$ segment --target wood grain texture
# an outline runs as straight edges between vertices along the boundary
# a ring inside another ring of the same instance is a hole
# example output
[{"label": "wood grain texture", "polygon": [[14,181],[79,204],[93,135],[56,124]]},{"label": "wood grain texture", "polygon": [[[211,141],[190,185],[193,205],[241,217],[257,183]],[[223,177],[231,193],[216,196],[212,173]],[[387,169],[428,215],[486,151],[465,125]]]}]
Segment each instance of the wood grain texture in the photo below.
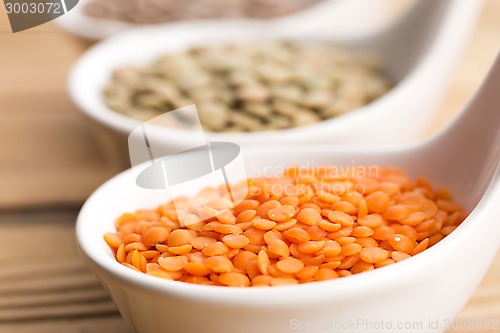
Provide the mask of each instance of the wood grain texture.
[{"label": "wood grain texture", "polygon": [[[117,310],[107,293],[94,274],[88,270],[78,252],[75,244],[74,223],[76,219],[76,210],[54,212],[50,211],[34,211],[30,213],[13,213],[0,215],[0,235],[9,235],[0,241],[0,332],[16,332],[29,331],[37,333],[46,331],[59,332],[82,332],[86,324],[91,328],[94,322],[102,323],[87,332],[100,332],[119,319]],[[126,326],[120,322],[116,327],[124,328],[123,332],[127,332]]]},{"label": "wood grain texture", "polygon": [[5,208],[51,205],[78,205],[101,183],[114,173],[109,169],[93,136],[85,125],[85,120],[70,100],[66,92],[66,81],[68,72],[73,63],[84,50],[86,45],[72,37],[62,33],[52,25],[48,24],[35,29],[13,34],[9,30],[5,12],[2,4],[0,12],[0,187],[0,209]]}]

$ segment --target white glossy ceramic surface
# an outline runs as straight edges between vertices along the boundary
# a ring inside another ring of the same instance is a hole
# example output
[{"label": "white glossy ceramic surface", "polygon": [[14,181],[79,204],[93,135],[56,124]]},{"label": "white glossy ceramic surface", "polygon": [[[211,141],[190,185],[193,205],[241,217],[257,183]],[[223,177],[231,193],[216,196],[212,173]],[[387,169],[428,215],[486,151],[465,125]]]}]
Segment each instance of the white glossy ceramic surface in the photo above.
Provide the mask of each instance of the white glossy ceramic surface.
[{"label": "white glossy ceramic surface", "polygon": [[[427,176],[435,186],[446,185],[471,214],[453,233],[431,248],[416,256],[397,264],[341,279],[294,286],[243,289],[193,285],[160,279],[136,272],[117,263],[102,237],[104,233],[114,230],[114,219],[122,213],[140,208],[154,208],[164,200],[162,193],[140,189],[135,184],[134,170],[129,170],[108,181],[91,196],[81,210],[77,224],[77,238],[80,249],[90,267],[107,287],[122,314],[139,333],[180,332],[192,333],[196,332],[241,333],[266,332],[280,333],[300,331],[317,333],[330,331],[341,332],[443,332],[447,321],[451,320],[467,301],[485,273],[500,245],[500,118],[500,96],[496,88],[500,85],[500,56],[483,87],[458,119],[442,132],[422,143],[389,148],[322,145],[275,146],[247,149],[244,156],[249,174],[256,175],[270,166],[309,165],[399,165],[412,176]],[[312,325],[311,329],[300,329],[300,325]]]},{"label": "white glossy ceramic surface", "polygon": [[[84,113],[111,130],[119,132],[125,137],[140,125],[139,121],[113,111],[106,107],[102,99],[102,91],[114,69],[129,64],[145,64],[168,52],[177,52],[195,45],[233,41],[273,39],[338,41],[354,49],[369,50],[381,55],[386,65],[384,70],[397,84],[390,92],[372,103],[342,116],[307,126],[285,130],[249,133],[206,133],[209,141],[227,141],[236,143],[245,148],[253,144],[280,143],[292,144],[303,143],[330,143],[334,144],[373,143],[385,144],[411,142],[422,135],[443,93],[456,60],[473,25],[481,1],[443,0],[420,0],[413,9],[387,30],[355,38],[347,34],[340,36],[329,30],[310,34],[290,33],[290,25],[263,24],[245,20],[202,22],[190,22],[137,29],[118,35],[98,44],[83,55],[74,66],[69,77],[69,93],[73,100]],[[157,126],[150,129],[149,138],[156,145],[175,151],[192,147],[194,143],[189,131]]]},{"label": "white glossy ceramic surface", "polygon": [[[264,22],[271,20],[276,21],[277,24],[283,24],[298,30],[311,32],[320,31],[325,28],[337,31],[340,33],[362,33],[375,28],[382,24],[384,19],[384,14],[388,9],[388,0],[325,0],[322,2],[300,11],[289,15],[268,19],[261,19],[255,21]],[[56,22],[61,28],[75,35],[92,40],[97,40],[104,39],[121,32],[143,26],[143,25],[111,20],[94,18],[85,14],[85,7],[89,2],[94,0],[80,0],[79,3],[73,10],[57,19]],[[363,25],[359,25],[358,22],[363,22]]]}]

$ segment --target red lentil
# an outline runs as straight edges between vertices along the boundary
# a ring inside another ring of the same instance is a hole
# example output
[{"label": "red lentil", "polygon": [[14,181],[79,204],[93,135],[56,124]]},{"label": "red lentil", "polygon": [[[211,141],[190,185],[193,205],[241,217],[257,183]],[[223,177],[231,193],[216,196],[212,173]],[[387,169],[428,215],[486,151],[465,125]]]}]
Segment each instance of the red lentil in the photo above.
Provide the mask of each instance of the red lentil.
[{"label": "red lentil", "polygon": [[118,263],[136,271],[165,279],[197,284],[236,287],[291,285],[339,278],[387,266],[414,256],[439,242],[453,231],[468,215],[446,189],[433,190],[430,182],[420,177],[414,184],[397,168],[379,168],[379,174],[372,176],[357,176],[354,167],[340,177],[330,176],[328,167],[305,169],[293,167],[284,172],[282,177],[248,180],[249,192],[245,200],[232,208],[227,198],[213,198],[204,209],[213,217],[204,221],[195,213],[186,217],[195,222],[187,227],[181,225],[173,203],[168,203],[155,210],[141,210],[121,215],[115,222],[116,231],[104,234],[104,240],[113,252]]},{"label": "red lentil", "polygon": [[317,225],[322,219],[320,213],[316,210],[312,208],[302,208],[297,215],[297,219],[298,221],[308,225]]},{"label": "red lentil", "polygon": [[338,275],[333,269],[329,268],[319,268],[316,272],[313,277],[314,277],[316,281],[321,281],[335,279],[340,277]]},{"label": "red lentil", "polygon": [[219,241],[216,242],[206,247],[201,251],[203,255],[209,256],[222,255],[227,254],[229,250],[228,246],[223,243]]},{"label": "red lentil", "polygon": [[319,265],[324,262],[325,258],[325,256],[321,254],[313,257],[307,257],[301,258],[301,259],[305,265],[315,265],[315,266]]},{"label": "red lentil", "polygon": [[168,271],[179,271],[183,269],[188,262],[188,258],[184,256],[176,256],[172,257],[169,257],[165,258],[159,257],[158,262],[159,266]]},{"label": "red lentil", "polygon": [[407,236],[400,234],[395,234],[389,238],[388,240],[390,244],[396,251],[398,251],[406,253],[411,253],[413,249],[414,246],[412,242]]},{"label": "red lentil", "polygon": [[236,223],[239,223],[252,221],[252,220],[256,215],[257,214],[256,210],[247,210],[238,214],[236,218]]},{"label": "red lentil", "polygon": [[374,265],[363,261],[361,261],[357,263],[350,269],[350,272],[353,274],[357,274],[366,271],[372,270],[374,269]]},{"label": "red lentil", "polygon": [[249,287],[250,285],[250,279],[244,274],[236,272],[231,272],[227,273],[222,273],[218,278],[219,281],[223,284],[227,286],[234,287]]},{"label": "red lentil", "polygon": [[273,277],[268,275],[258,275],[252,279],[252,286],[268,286],[271,284],[271,280],[273,280]]},{"label": "red lentil", "polygon": [[242,235],[235,235],[227,234],[229,235],[225,235],[222,239],[223,243],[229,247],[229,248],[238,249],[242,248],[247,245],[248,245],[250,241],[246,236]]},{"label": "red lentil", "polygon": [[270,252],[281,257],[287,257],[290,255],[290,251],[288,245],[283,241],[279,239],[272,239],[268,244],[268,248],[269,252]]},{"label": "red lentil", "polygon": [[264,250],[260,250],[257,257],[257,262],[259,269],[262,274],[267,275],[269,271],[269,267],[271,264],[268,254]]},{"label": "red lentil", "polygon": [[374,264],[382,261],[388,258],[389,257],[389,253],[388,251],[378,247],[365,247],[367,248],[363,248],[360,252],[360,258],[367,263],[371,263]]},{"label": "red lentil", "polygon": [[207,258],[204,264],[214,272],[220,273],[224,273],[233,271],[234,267],[232,262],[231,261],[231,260],[226,257],[222,256],[214,256]]},{"label": "red lentil", "polygon": [[383,213],[389,206],[390,202],[390,198],[388,194],[382,191],[375,191],[367,196],[365,200],[366,200],[366,203],[369,210],[376,213]]},{"label": "red lentil", "polygon": [[216,242],[216,239],[209,237],[197,237],[189,240],[189,244],[194,248],[200,250],[201,250],[210,245]]},{"label": "red lentil", "polygon": [[294,216],[295,212],[295,208],[291,206],[286,205],[282,205],[282,206],[275,208],[270,209],[268,213],[269,218],[274,221],[279,222],[284,222],[289,220]]},{"label": "red lentil", "polygon": [[304,268],[304,264],[301,260],[294,258],[288,258],[278,261],[276,264],[277,268],[281,271],[285,273],[289,273],[292,274],[297,273],[303,269]]},{"label": "red lentil", "polygon": [[254,227],[260,230],[262,230],[266,231],[274,229],[276,227],[277,223],[273,221],[267,219],[261,218],[257,218],[252,221]]},{"label": "red lentil", "polygon": [[376,214],[370,214],[365,216],[358,219],[357,222],[359,225],[368,227],[369,228],[373,229],[381,226],[384,225],[384,221],[382,217],[380,215]]},{"label": "red lentil", "polygon": [[370,237],[357,237],[355,242],[361,245],[363,248],[368,247],[378,247],[379,245],[376,240]]},{"label": "red lentil", "polygon": [[338,211],[331,211],[328,215],[328,219],[332,222],[338,224],[342,226],[352,226],[354,222],[353,218],[349,215],[344,212]]}]

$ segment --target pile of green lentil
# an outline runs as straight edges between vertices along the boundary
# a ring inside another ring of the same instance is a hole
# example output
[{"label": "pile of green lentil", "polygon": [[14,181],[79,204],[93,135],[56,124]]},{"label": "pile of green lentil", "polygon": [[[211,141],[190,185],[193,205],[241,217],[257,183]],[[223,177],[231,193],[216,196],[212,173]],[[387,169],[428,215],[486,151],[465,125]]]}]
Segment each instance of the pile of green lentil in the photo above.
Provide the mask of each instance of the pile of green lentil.
[{"label": "pile of green lentil", "polygon": [[[109,108],[125,115],[145,121],[172,110],[195,103],[204,129],[215,132],[245,132],[284,129],[310,124],[341,115],[367,104],[385,94],[391,87],[389,80],[382,75],[380,62],[372,56],[354,54],[339,46],[329,43],[248,42],[195,47],[183,52],[163,56],[146,66],[129,66],[117,69],[104,89],[104,101]],[[179,126],[172,123],[167,126]]]}]

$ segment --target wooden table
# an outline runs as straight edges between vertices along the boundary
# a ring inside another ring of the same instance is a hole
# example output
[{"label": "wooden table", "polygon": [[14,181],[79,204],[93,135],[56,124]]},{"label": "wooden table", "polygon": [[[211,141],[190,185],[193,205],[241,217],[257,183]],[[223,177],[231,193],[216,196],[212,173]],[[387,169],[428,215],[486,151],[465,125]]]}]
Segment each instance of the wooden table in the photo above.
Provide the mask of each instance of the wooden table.
[{"label": "wooden table", "polygon": [[[76,250],[73,232],[75,218],[78,208],[91,191],[114,173],[113,166],[109,165],[84,120],[67,96],[65,88],[67,72],[75,60],[89,45],[60,31],[51,23],[13,36],[9,29],[4,9],[0,9],[0,236],[0,333],[93,332],[126,333],[132,331],[123,320],[97,280],[85,267]],[[448,93],[428,133],[433,133],[449,121],[457,113],[474,91],[500,47],[500,0],[486,0],[477,26],[459,65]],[[500,319],[500,256],[498,256],[481,284],[458,318]]]}]

